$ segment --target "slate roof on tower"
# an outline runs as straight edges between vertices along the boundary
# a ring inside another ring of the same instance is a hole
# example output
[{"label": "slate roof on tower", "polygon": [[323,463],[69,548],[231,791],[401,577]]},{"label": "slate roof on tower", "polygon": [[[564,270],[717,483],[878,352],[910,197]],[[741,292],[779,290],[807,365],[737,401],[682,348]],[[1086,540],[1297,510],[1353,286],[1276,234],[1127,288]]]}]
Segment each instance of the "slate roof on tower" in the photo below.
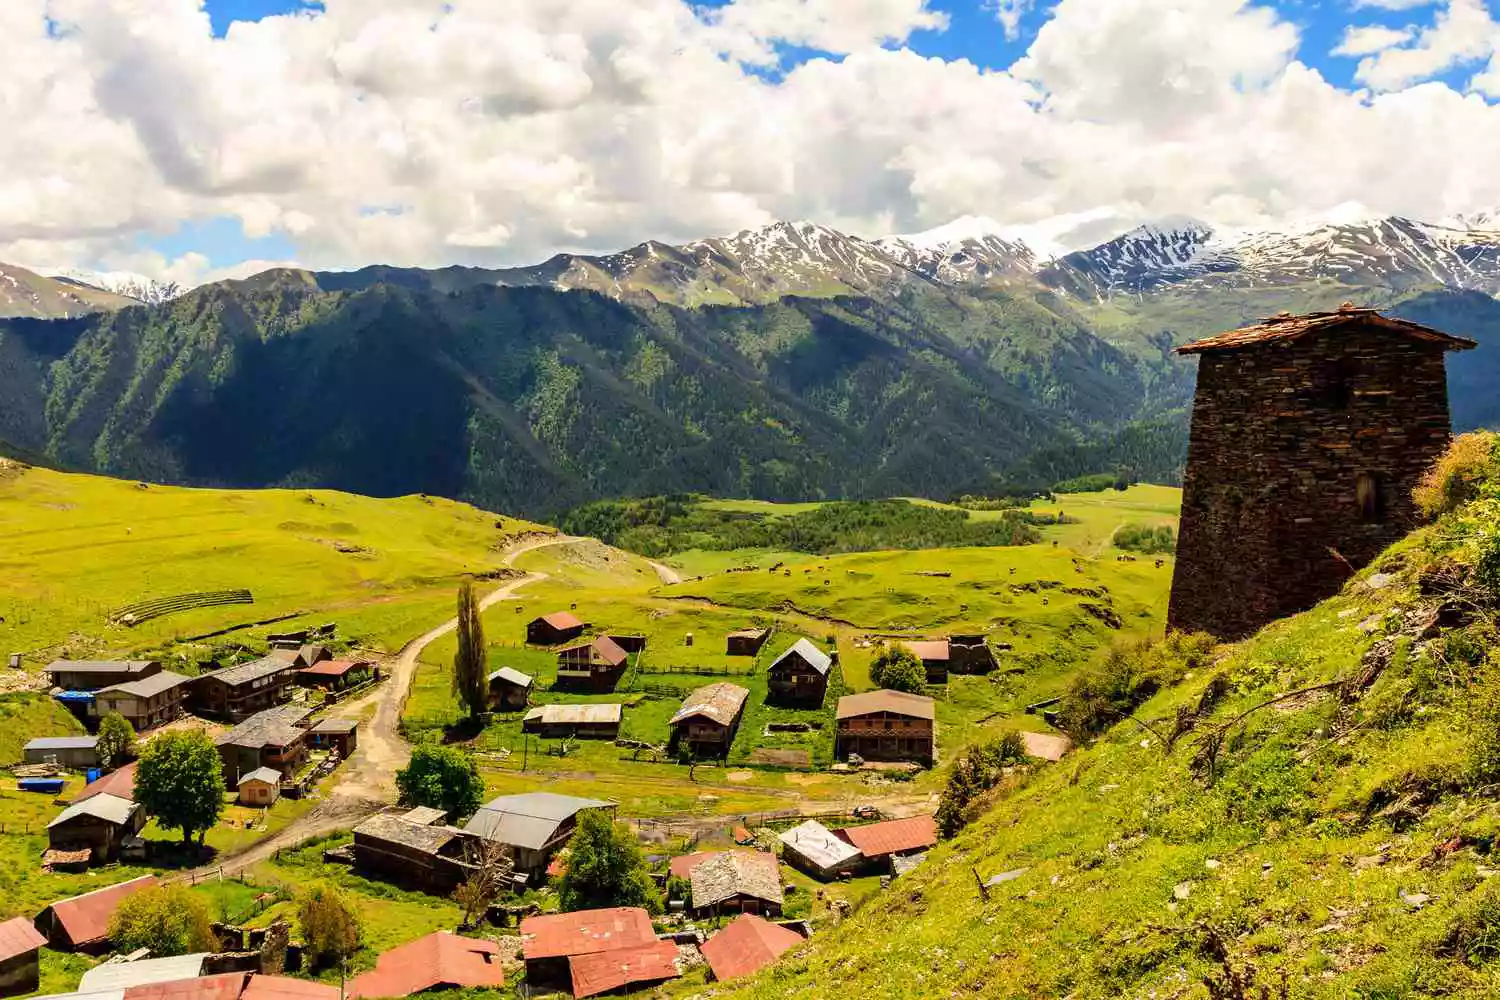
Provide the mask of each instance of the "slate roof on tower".
[{"label": "slate roof on tower", "polygon": [[1346,303],[1340,310],[1294,315],[1288,313],[1266,318],[1250,326],[1226,332],[1178,347],[1175,353],[1185,355],[1242,348],[1279,341],[1288,341],[1355,322],[1382,329],[1395,335],[1433,343],[1452,350],[1467,350],[1478,346],[1476,341],[1450,335],[1429,327],[1405,320],[1383,316],[1374,309],[1356,308]]}]

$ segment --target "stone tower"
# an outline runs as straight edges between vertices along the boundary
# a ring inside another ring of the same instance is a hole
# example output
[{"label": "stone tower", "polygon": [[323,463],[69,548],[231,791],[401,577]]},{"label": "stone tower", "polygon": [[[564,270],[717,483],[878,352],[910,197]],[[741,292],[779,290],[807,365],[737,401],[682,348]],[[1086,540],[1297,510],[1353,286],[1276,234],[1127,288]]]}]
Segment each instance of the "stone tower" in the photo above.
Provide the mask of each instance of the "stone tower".
[{"label": "stone tower", "polygon": [[1179,348],[1176,353],[1200,357],[1176,563],[1168,616],[1169,628],[1239,639],[1273,620],[1306,609],[1337,592],[1348,576],[1414,527],[1418,517],[1410,493],[1425,470],[1444,449],[1450,437],[1445,352],[1473,348],[1474,342],[1346,304],[1336,312],[1279,316]]}]

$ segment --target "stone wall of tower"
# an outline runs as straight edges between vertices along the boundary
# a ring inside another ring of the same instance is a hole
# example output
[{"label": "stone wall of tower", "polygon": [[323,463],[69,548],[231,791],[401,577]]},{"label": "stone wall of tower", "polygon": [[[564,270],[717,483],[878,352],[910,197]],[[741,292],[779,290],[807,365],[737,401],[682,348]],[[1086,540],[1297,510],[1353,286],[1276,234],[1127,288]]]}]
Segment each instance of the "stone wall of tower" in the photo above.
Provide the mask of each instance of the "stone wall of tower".
[{"label": "stone wall of tower", "polygon": [[1238,639],[1278,618],[1301,611],[1338,592],[1353,568],[1362,567],[1415,526],[1418,517],[1410,493],[1422,474],[1447,445],[1450,435],[1444,351],[1437,345],[1400,337],[1365,324],[1201,355],[1185,479],[1180,534],[1168,619],[1169,627]]}]

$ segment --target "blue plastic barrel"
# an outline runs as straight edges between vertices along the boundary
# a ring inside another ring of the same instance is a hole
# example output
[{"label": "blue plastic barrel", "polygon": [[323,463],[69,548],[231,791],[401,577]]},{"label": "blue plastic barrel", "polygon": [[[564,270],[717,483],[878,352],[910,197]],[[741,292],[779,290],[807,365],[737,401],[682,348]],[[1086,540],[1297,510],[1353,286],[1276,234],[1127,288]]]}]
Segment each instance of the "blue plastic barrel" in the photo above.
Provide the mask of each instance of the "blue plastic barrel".
[{"label": "blue plastic barrel", "polygon": [[100,768],[88,768],[86,772],[86,783],[91,784],[100,779],[102,773]]}]

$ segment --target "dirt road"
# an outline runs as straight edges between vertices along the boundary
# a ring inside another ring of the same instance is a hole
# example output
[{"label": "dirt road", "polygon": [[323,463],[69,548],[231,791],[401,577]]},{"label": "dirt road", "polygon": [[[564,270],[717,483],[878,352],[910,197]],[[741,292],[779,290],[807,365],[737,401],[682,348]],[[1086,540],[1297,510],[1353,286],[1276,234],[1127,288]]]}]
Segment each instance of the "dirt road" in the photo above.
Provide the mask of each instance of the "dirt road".
[{"label": "dirt road", "polygon": [[673,568],[662,563],[652,560],[647,560],[663,584],[669,585],[682,583],[683,579],[679,572]]},{"label": "dirt road", "polygon": [[[361,718],[373,704],[374,716],[361,726],[357,752],[334,774],[338,781],[327,798],[306,815],[244,851],[217,859],[213,865],[188,874],[202,876],[222,868],[238,870],[263,861],[280,849],[348,827],[396,800],[395,773],[410,760],[410,747],[399,732],[399,722],[422,652],[431,644],[457,628],[455,617],[407,643],[387,665],[389,677],[366,695],[343,706],[339,714]],[[521,588],[548,578],[547,573],[535,572],[513,579],[480,599],[481,609],[515,598]],[[509,549],[502,561],[511,567],[519,556],[539,548],[580,541],[568,535],[533,540]]]}]

